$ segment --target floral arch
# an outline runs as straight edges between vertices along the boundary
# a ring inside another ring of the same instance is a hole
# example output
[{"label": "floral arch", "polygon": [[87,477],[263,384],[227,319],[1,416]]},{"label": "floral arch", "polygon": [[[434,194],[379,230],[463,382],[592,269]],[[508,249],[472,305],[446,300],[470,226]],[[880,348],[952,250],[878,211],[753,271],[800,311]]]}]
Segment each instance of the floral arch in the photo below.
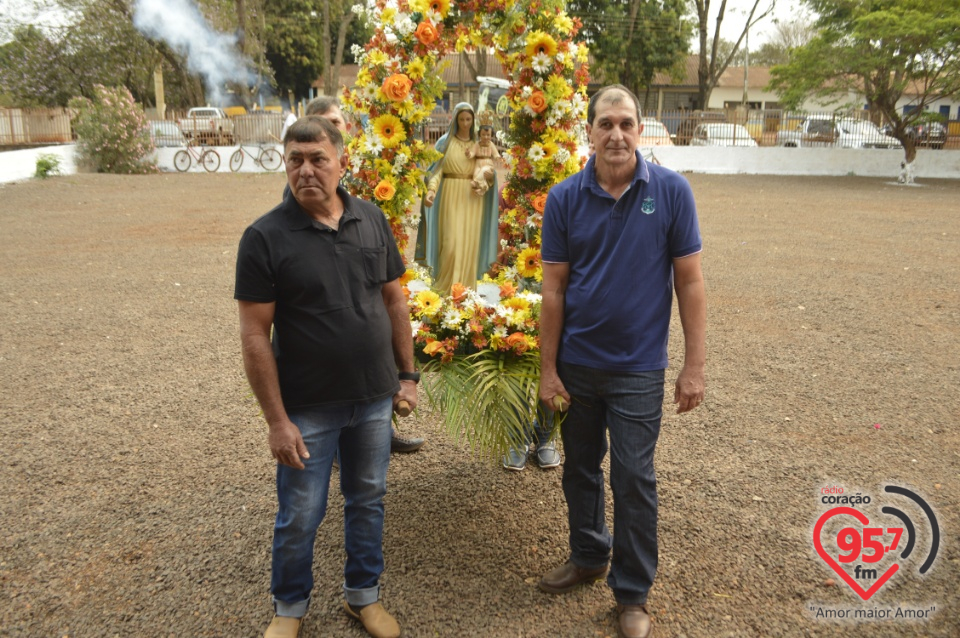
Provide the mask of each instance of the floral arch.
[{"label": "floral arch", "polygon": [[510,172],[504,195],[507,206],[501,213],[501,236],[507,240],[508,263],[526,246],[539,247],[539,225],[548,188],[582,168],[577,149],[577,132],[586,110],[587,51],[584,45],[572,42],[581,24],[565,14],[565,0],[379,0],[369,12],[377,30],[366,47],[357,51],[360,68],[355,88],[343,93],[344,108],[368,123],[348,145],[356,194],[375,199],[387,215],[402,251],[406,246],[410,231],[419,221],[416,200],[425,193],[424,172],[439,155],[419,139],[418,132],[447,87],[442,79],[442,60],[448,52],[493,47],[512,83],[506,95],[511,107],[510,128],[497,134],[508,150],[504,157]]},{"label": "floral arch", "polygon": [[446,54],[492,47],[512,83],[506,94],[510,109],[510,127],[497,133],[509,173],[503,193],[504,206],[500,209],[501,265],[496,279],[484,284],[485,292],[455,287],[445,298],[428,288],[426,276],[415,267],[408,270],[406,282],[417,351],[427,370],[435,371],[425,385],[432,402],[439,407],[451,433],[466,437],[478,451],[498,455],[517,442],[531,423],[539,380],[540,230],[548,189],[583,167],[577,144],[587,105],[587,48],[572,41],[582,25],[565,13],[565,0],[378,0],[368,12],[377,30],[367,46],[355,49],[360,67],[355,88],[346,90],[341,98],[344,108],[365,124],[349,144],[351,183],[354,194],[378,203],[387,215],[401,251],[405,251],[411,230],[420,223],[419,198],[425,194],[425,170],[441,156],[418,134],[447,87],[441,77]]}]

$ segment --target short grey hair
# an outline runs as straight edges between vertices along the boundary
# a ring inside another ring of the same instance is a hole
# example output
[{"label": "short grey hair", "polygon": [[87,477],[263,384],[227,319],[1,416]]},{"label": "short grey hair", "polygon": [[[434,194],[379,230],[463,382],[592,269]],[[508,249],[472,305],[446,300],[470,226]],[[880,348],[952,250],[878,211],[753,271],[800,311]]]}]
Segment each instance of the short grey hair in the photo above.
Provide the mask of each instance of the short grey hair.
[{"label": "short grey hair", "polygon": [[[616,104],[622,101],[622,97],[616,95],[616,92],[621,92],[626,94],[633,102],[635,106],[637,114],[637,124],[641,123],[642,111],[639,100],[635,94],[625,86],[621,84],[612,84],[601,88],[591,99],[588,106],[587,121],[592,127],[595,118],[597,105],[602,101]],[[608,95],[608,93],[613,93],[613,95]]]},{"label": "short grey hair", "polygon": [[325,139],[329,140],[336,150],[338,158],[342,156],[344,151],[344,142],[340,130],[324,117],[317,115],[307,115],[300,118],[288,128],[283,140],[284,151],[290,142],[308,143],[321,141]]},{"label": "short grey hair", "polygon": [[339,99],[335,96],[319,96],[308,103],[305,110],[305,115],[324,115],[330,111],[334,107],[340,108]]}]

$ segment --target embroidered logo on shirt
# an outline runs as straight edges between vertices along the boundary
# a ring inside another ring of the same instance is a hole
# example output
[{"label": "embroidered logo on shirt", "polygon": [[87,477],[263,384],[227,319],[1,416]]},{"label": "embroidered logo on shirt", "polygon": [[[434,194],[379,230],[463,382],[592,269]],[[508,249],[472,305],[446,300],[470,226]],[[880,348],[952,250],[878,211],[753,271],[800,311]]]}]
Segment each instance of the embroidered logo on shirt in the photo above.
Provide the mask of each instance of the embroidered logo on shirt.
[{"label": "embroidered logo on shirt", "polygon": [[641,207],[641,211],[645,214],[649,215],[655,212],[655,204],[653,198],[648,197],[643,200]]}]

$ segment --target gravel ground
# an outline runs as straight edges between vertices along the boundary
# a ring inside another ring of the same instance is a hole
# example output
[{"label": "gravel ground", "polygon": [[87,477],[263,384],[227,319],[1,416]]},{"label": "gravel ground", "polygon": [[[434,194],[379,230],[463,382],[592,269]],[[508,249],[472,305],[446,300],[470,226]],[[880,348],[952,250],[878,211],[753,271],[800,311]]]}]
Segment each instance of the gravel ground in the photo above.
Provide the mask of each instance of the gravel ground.
[{"label": "gravel ground", "polygon": [[[650,601],[658,636],[958,636],[960,446],[956,427],[960,406],[960,233],[957,221],[960,181],[928,181],[921,187],[898,187],[877,179],[690,175],[701,212],[709,306],[707,401],[689,416],[666,413],[657,457],[661,505],[661,567]],[[0,186],[0,284],[0,379],[3,385],[0,489],[0,636],[259,636],[269,620],[269,553],[274,507],[273,467],[260,414],[243,377],[232,283],[236,245],[244,226],[279,200],[283,176],[185,174],[136,177],[81,175]],[[595,637],[615,635],[612,594],[602,583],[557,598],[538,592],[538,576],[565,560],[567,523],[558,470],[508,473],[445,434],[436,416],[423,409],[403,423],[404,432],[429,437],[420,453],[393,458],[386,507],[384,599],[408,636]],[[817,555],[810,540],[823,486],[841,486],[887,504],[881,486],[888,482],[912,488],[934,505],[942,536],[938,558],[926,576],[918,576],[918,563],[931,549],[920,510],[896,501],[918,523],[917,550],[883,589],[864,604]],[[341,611],[342,499],[335,494],[318,537],[315,567],[318,584],[301,636],[363,636],[361,628]],[[810,610],[842,608],[937,607],[927,621],[827,622]],[[681,340],[675,329],[671,360],[678,363]]]}]

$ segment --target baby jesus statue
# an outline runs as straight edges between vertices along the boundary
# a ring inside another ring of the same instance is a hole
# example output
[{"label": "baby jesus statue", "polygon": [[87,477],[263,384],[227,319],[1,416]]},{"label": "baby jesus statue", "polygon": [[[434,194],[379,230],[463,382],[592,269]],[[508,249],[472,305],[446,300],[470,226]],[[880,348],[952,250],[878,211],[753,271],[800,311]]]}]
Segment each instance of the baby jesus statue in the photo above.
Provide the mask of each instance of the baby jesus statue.
[{"label": "baby jesus statue", "polygon": [[466,156],[470,159],[474,159],[475,163],[471,185],[472,192],[478,196],[483,196],[493,181],[495,161],[500,157],[498,152],[492,141],[493,135],[493,126],[484,124],[480,126],[478,132],[478,141],[466,151]]}]

